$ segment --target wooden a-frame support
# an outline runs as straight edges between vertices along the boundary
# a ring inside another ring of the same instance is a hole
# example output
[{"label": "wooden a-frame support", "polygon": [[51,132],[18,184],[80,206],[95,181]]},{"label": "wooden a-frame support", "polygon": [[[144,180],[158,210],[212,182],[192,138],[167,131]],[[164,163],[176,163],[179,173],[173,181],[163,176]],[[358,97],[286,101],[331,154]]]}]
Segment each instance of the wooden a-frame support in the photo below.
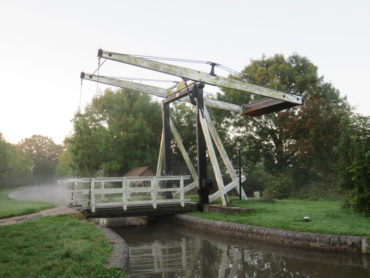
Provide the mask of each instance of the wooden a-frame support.
[{"label": "wooden a-frame support", "polygon": [[[200,118],[200,122],[205,139],[213,170],[215,174],[218,190],[212,194],[209,195],[209,201],[213,202],[220,197],[223,205],[227,205],[227,193],[235,188],[239,192],[238,182],[238,177],[226,152],[206,107],[204,107],[203,112]],[[172,120],[170,120],[170,125],[172,134],[179,149],[193,179],[193,182],[189,184],[185,187],[185,193],[195,188],[199,188],[198,175],[183,144],[182,140]],[[221,171],[219,166],[213,144],[214,143],[218,151],[227,170],[227,172],[231,179],[231,182],[225,186],[222,177]],[[163,165],[164,145],[163,130],[161,140],[156,173],[157,177],[161,175]],[[241,190],[243,199],[248,199],[242,187]],[[242,176],[242,183],[246,180],[244,176]]]}]

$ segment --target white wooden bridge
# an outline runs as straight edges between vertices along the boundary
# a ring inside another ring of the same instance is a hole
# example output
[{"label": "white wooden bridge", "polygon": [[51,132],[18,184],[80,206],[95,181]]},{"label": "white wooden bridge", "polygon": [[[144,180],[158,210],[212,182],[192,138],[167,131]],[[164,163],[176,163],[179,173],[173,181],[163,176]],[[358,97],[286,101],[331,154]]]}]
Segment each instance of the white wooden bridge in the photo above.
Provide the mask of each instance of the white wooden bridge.
[{"label": "white wooden bridge", "polygon": [[185,192],[190,188],[184,186],[186,180],[190,179],[190,176],[151,176],[147,177],[114,177],[92,178],[77,178],[69,180],[71,187],[71,205],[80,207],[82,211],[85,211],[89,217],[108,217],[123,216],[171,214],[190,211],[196,208],[195,204],[190,202],[190,199],[185,199]]}]

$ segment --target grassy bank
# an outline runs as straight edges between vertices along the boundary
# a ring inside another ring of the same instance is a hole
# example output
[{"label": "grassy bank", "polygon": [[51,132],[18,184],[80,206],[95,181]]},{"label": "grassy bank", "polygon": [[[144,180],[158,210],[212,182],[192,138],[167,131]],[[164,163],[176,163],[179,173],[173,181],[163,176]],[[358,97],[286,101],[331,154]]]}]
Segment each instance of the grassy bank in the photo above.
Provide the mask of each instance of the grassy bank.
[{"label": "grassy bank", "polygon": [[[357,235],[368,236],[370,239],[370,218],[366,217],[347,208],[343,208],[341,202],[331,201],[314,201],[292,200],[280,200],[270,203],[250,200],[246,201],[241,201],[234,199],[230,202],[232,206],[250,208],[254,209],[254,212],[236,215],[212,213],[200,213],[202,212],[191,213],[191,215],[211,219],[225,221],[262,226],[292,230],[330,234]],[[310,216],[311,222],[303,222],[303,216]]]},{"label": "grassy bank", "polygon": [[1,190],[0,188],[0,219],[10,217],[27,214],[34,213],[42,210],[45,209],[53,207],[53,205],[49,203],[41,202],[18,201],[13,200],[8,198],[8,193],[15,189],[6,189],[2,188]]},{"label": "grassy bank", "polygon": [[1,252],[0,261],[0,277],[124,277],[123,273],[119,270],[113,269],[106,269],[104,266],[111,251],[111,246],[102,233],[89,223],[75,219],[70,216],[51,216],[14,225],[0,227],[0,248]]}]

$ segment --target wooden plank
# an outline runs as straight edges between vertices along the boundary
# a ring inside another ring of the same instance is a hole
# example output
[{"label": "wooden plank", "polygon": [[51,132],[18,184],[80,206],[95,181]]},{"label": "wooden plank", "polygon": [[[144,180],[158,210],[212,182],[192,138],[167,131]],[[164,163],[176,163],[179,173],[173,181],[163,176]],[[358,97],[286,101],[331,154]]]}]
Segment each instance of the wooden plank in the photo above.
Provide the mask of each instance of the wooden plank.
[{"label": "wooden plank", "polygon": [[151,183],[151,187],[152,191],[151,194],[153,209],[156,209],[157,207],[157,202],[156,204],[157,198],[157,191],[156,191],[158,187],[157,183],[155,182],[157,181],[152,180]]},{"label": "wooden plank", "polygon": [[[231,162],[223,145],[211,118],[205,106],[204,108],[204,114],[210,133],[215,144],[225,165],[229,175],[230,175],[231,179],[233,180],[238,178],[236,171],[235,171]],[[242,198],[243,200],[247,199],[246,195],[242,187],[241,192],[242,190]],[[239,189],[239,187],[236,187],[238,193],[240,194]]]},{"label": "wooden plank", "polygon": [[101,199],[103,199],[103,201],[105,197],[104,193],[104,189],[105,183],[103,180],[101,183],[101,192],[102,190],[101,195]]},{"label": "wooden plank", "polygon": [[[231,181],[229,184],[224,187],[225,192],[227,193],[233,189],[238,186],[239,180],[238,179]],[[211,203],[219,198],[220,198],[221,194],[219,191],[217,191],[212,194],[209,195],[209,199]],[[242,182],[246,181],[245,180],[244,176],[242,179]],[[244,181],[243,179],[244,177]]]},{"label": "wooden plank", "polygon": [[[184,187],[184,194],[195,188],[198,188],[198,181],[193,181],[193,182]],[[177,194],[179,193],[175,193],[175,197],[177,197]]]},{"label": "wooden plank", "polygon": [[194,167],[186,150],[184,146],[181,138],[171,118],[170,121],[170,125],[172,133],[175,139],[177,145],[180,151],[189,170],[194,181],[197,181],[198,179],[198,175]]},{"label": "wooden plank", "polygon": [[69,192],[79,193],[84,195],[88,195],[90,191],[90,189],[77,189],[73,190],[69,190]]},{"label": "wooden plank", "polygon": [[[95,208],[107,208],[120,207],[124,205],[124,202],[120,201],[118,202],[102,202],[104,203],[97,202],[95,206],[97,207]],[[150,200],[142,200],[138,201],[128,201],[127,204],[128,207],[136,206],[141,205],[146,205],[152,207],[152,201]],[[180,204],[180,200],[178,199],[166,199],[162,200],[157,200],[157,204]],[[184,202],[190,202],[190,199],[184,199]]]},{"label": "wooden plank", "polygon": [[99,52],[100,57],[119,62],[160,72],[208,84],[237,90],[267,97],[286,101],[299,104],[302,104],[302,98],[303,97],[281,92],[273,89],[263,87],[234,79],[227,78],[220,76],[213,76],[208,73],[188,68],[151,60],[126,54],[117,53],[109,51],[101,50]]},{"label": "wooden plank", "polygon": [[180,183],[180,198],[181,206],[184,207],[185,200],[184,195],[184,180],[185,179],[181,178]]},{"label": "wooden plank", "polygon": [[199,181],[195,181],[187,185],[184,189],[184,193],[186,193],[193,189],[194,188],[199,187],[198,182]]},{"label": "wooden plank", "polygon": [[[123,88],[127,88],[138,92],[156,96],[159,97],[166,98],[166,94],[168,89],[146,85],[139,83],[117,79],[99,75],[92,75],[85,72],[84,79],[87,80],[96,82]],[[206,105],[211,107],[234,112],[239,113],[243,113],[243,108],[242,106],[217,100],[205,98],[204,101]],[[189,97],[185,97],[179,101],[190,103]]]},{"label": "wooden plank", "polygon": [[128,210],[127,209],[127,204],[128,200],[127,195],[127,181],[126,179],[122,179],[122,206],[124,211]]},{"label": "wooden plank", "polygon": [[281,100],[273,99],[263,99],[258,101],[246,104],[244,107],[243,115],[255,117],[274,112],[276,112],[293,107],[299,105],[299,104],[292,103]]},{"label": "wooden plank", "polygon": [[161,188],[157,189],[157,192],[178,192],[181,190],[178,188]]},{"label": "wooden plank", "polygon": [[159,153],[158,157],[156,173],[156,177],[161,176],[161,173],[163,165],[163,158],[164,142],[164,131],[162,127],[161,137]]},{"label": "wooden plank", "polygon": [[165,181],[170,180],[180,180],[182,177],[185,181],[186,180],[190,179],[190,175],[180,175],[178,176],[167,176],[153,177],[154,179],[159,180]]},{"label": "wooden plank", "polygon": [[95,212],[95,179],[91,179],[91,208],[92,212]]},{"label": "wooden plank", "polygon": [[218,163],[215,151],[214,150],[212,140],[210,136],[208,126],[206,121],[203,115],[201,114],[199,118],[206,143],[213,170],[216,178],[217,185],[221,195],[220,197],[223,205],[226,206],[227,204],[226,196],[225,195],[226,193],[224,189],[224,185],[221,172]]},{"label": "wooden plank", "polygon": [[95,193],[98,194],[118,194],[122,193],[122,187],[120,188],[104,188],[103,190],[101,189],[95,189]]}]

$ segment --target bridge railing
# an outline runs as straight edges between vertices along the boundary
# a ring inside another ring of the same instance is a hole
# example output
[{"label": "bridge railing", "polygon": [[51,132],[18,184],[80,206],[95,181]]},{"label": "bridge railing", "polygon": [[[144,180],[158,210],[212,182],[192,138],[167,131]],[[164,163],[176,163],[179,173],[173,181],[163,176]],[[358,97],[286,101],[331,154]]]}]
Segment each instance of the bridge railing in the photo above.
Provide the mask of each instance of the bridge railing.
[{"label": "bridge railing", "polygon": [[98,208],[104,208],[121,207],[126,211],[128,207],[135,206],[140,206],[151,205],[155,210],[159,204],[180,204],[183,208],[187,200],[185,198],[184,181],[190,179],[190,176],[156,176],[151,177],[115,177],[93,178],[78,178],[69,180],[72,186],[71,191],[71,203],[74,205],[80,205],[84,207],[88,207],[93,213]]}]

